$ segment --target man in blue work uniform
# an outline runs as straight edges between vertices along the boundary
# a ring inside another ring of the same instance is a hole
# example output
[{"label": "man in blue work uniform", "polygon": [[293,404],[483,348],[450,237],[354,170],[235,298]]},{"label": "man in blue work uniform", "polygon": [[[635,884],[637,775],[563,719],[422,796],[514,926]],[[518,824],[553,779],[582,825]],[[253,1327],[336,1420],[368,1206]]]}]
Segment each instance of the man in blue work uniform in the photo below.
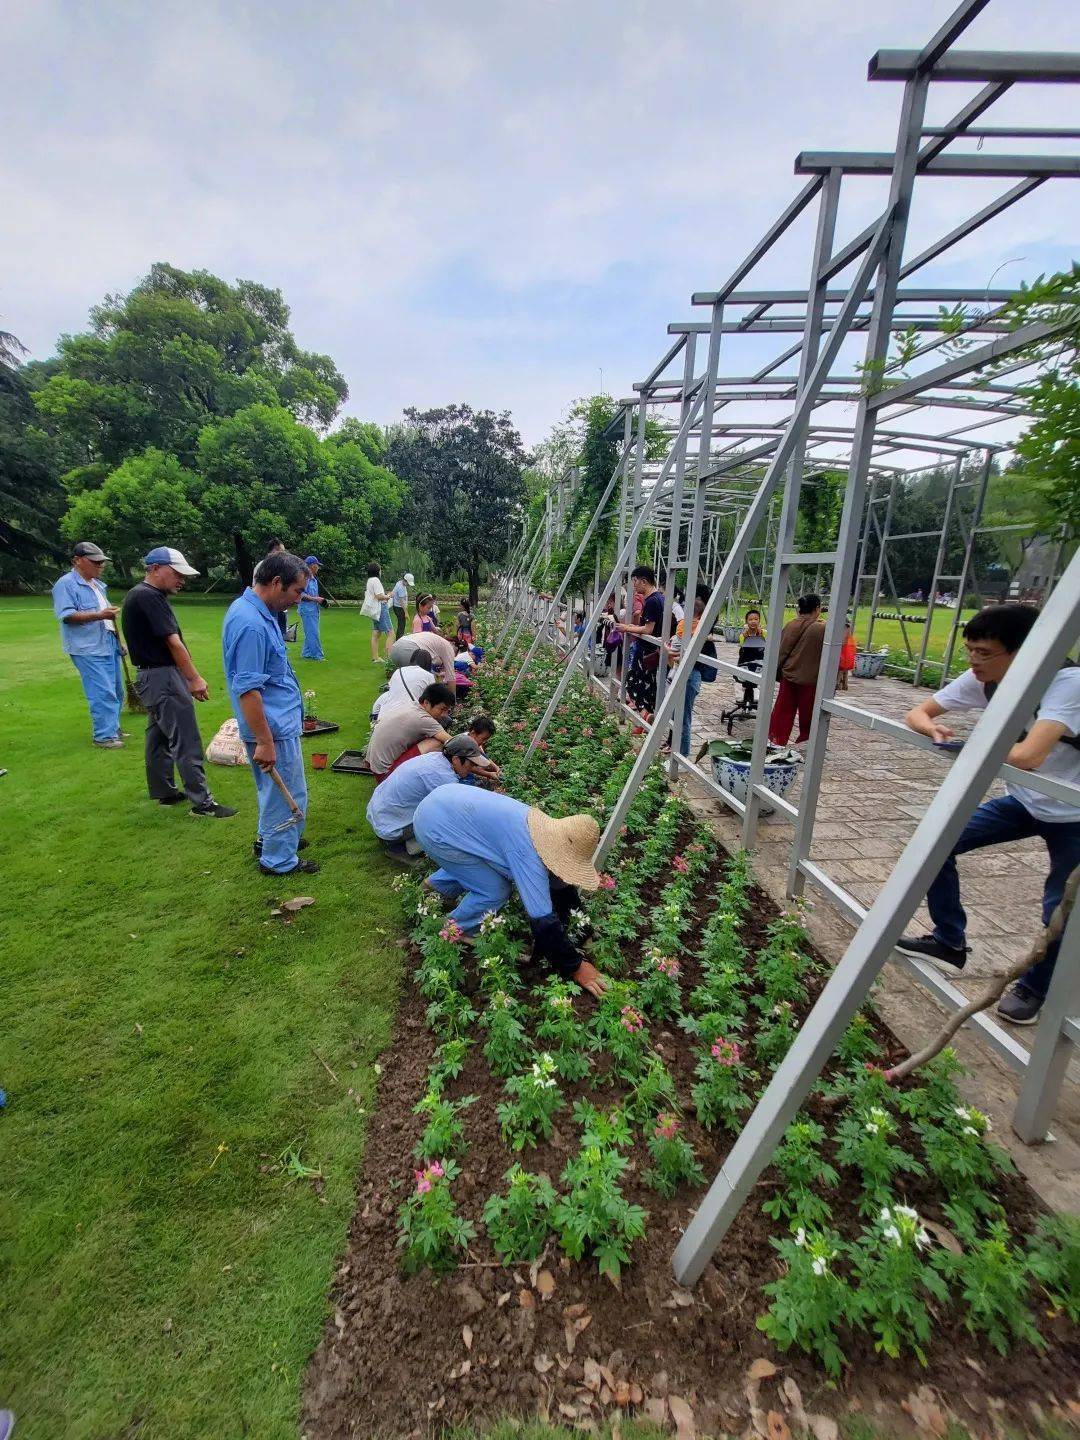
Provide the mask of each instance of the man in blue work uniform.
[{"label": "man in blue work uniform", "polygon": [[93,743],[100,748],[122,748],[120,722],[124,694],[119,637],[115,621],[119,608],[110,604],[100,577],[108,556],[93,542],[81,541],[74,546],[72,569],[52,586],[54,614],[61,623],[61,644],[79,673],[90,711]]},{"label": "man in blue work uniform", "polygon": [[321,661],[325,659],[320,636],[321,607],[326,604],[326,598],[319,593],[317,577],[321,565],[316,556],[307,556],[305,562],[309,575],[299,605],[299,615],[303,626],[304,640],[301,654],[301,658]]},{"label": "man in blue work uniform", "polygon": [[318,864],[298,857],[302,842],[303,818],[296,819],[270,772],[275,769],[302,812],[306,812],[307,789],[301,743],[303,704],[300,688],[288,660],[277,616],[298,601],[308,577],[307,566],[296,556],[284,552],[266,556],[255,570],[252,585],[228,608],[223,629],[223,655],[227,687],[252,768],[257,794],[259,817],[255,850],[263,873],[276,875],[318,871]]},{"label": "man in blue work uniform", "polygon": [[397,768],[372,793],[366,812],[367,821],[391,857],[405,864],[415,864],[421,851],[414,839],[412,821],[417,806],[427,795],[440,786],[466,780],[475,775],[498,776],[497,766],[485,757],[479,744],[471,736],[463,734],[452,738],[442,749],[415,757]]},{"label": "man in blue work uniform", "polygon": [[461,899],[450,917],[468,934],[477,930],[485,914],[500,910],[516,887],[531,925],[536,957],[559,975],[571,979],[598,998],[605,989],[598,970],[578,952],[565,930],[571,912],[579,903],[578,888],[597,890],[600,878],[591,859],[600,835],[594,818],[583,814],[557,819],[510,797],[472,786],[448,785],[436,789],[418,804],[413,820],[414,835],[427,855],[441,867],[424,883],[441,895]]}]

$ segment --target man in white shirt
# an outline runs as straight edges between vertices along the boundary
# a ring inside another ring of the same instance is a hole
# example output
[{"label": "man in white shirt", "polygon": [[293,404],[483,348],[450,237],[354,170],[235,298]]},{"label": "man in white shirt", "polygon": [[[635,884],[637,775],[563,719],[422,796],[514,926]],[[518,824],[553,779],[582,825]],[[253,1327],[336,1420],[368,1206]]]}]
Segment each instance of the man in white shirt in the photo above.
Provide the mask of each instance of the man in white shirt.
[{"label": "man in white shirt", "polygon": [[[930,887],[926,899],[935,928],[929,937],[904,936],[896,945],[903,954],[940,960],[961,970],[966,962],[966,917],[961,902],[955,855],[980,848],[1035,836],[1045,840],[1051,864],[1044,888],[1042,918],[1044,926],[1060,901],[1068,877],[1080,861],[1080,805],[1048,797],[1033,789],[1008,783],[1006,796],[984,802],[973,814],[951,854]],[[1015,602],[985,607],[964,628],[964,641],[972,667],[908,713],[906,724],[940,745],[951,740],[954,732],[938,719],[949,711],[985,708],[1038,617],[1035,608]],[[1009,765],[1080,786],[1080,667],[1070,663],[1058,671],[1041,700],[1032,723],[1007,754]],[[1044,960],[1027,972],[998,1005],[998,1015],[1015,1024],[1035,1024],[1051,980],[1059,946],[1051,945]]]}]

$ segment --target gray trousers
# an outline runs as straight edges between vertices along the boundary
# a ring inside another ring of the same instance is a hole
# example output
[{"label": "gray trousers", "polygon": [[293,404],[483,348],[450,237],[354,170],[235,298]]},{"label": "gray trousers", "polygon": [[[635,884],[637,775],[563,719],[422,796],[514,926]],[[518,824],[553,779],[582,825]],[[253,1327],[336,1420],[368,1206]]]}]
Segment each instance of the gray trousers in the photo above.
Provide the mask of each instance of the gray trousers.
[{"label": "gray trousers", "polygon": [[175,794],[174,765],[179,771],[184,791],[193,805],[202,805],[211,800],[204,769],[202,742],[192,697],[176,666],[155,668],[138,668],[134,687],[149,713],[145,744],[145,761],[148,789],[151,797],[160,800]]}]

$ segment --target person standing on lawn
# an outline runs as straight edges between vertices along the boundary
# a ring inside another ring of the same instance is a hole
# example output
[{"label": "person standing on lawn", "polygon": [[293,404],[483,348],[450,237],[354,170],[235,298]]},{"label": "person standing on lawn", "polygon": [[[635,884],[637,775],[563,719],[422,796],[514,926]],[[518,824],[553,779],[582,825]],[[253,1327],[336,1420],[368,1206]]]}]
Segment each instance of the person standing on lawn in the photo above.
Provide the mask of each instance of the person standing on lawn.
[{"label": "person standing on lawn", "polygon": [[396,582],[390,593],[390,611],[394,626],[395,640],[400,640],[404,634],[408,616],[408,587],[415,583],[413,575],[409,572],[405,572]]},{"label": "person standing on lawn", "polygon": [[565,930],[572,911],[580,905],[579,888],[596,891],[601,880],[591,858],[600,837],[595,818],[583,813],[558,820],[509,796],[472,786],[459,785],[439,787],[419,803],[413,818],[414,833],[424,852],[440,866],[424,883],[443,897],[460,898],[450,917],[467,935],[475,932],[486,914],[500,910],[516,887],[529,919],[537,958],[562,977],[571,979],[597,998],[604,993],[605,983],[596,968],[580,954]]},{"label": "person standing on lawn", "polygon": [[[137,668],[134,686],[149,714],[145,744],[145,765],[149,795],[165,806],[190,800],[194,816],[224,819],[236,815],[236,809],[216,803],[207,785],[203,757],[203,746],[193,701],[204,702],[210,698],[207,683],[196,669],[168,598],[180,592],[187,578],[198,574],[178,549],[162,546],[151,550],[145,558],[146,577],[126,595],[120,615],[127,647]],[[183,791],[175,786],[174,768],[180,773]]]},{"label": "person standing on lawn", "polygon": [[[369,567],[364,599],[361,605],[361,613],[372,621],[371,642],[371,651],[372,663],[378,664],[389,657],[391,624],[388,603],[390,597],[384,592],[380,578],[381,568],[378,563],[372,563]],[[379,652],[380,635],[385,637],[384,650],[381,658]]]},{"label": "person standing on lawn", "polygon": [[108,557],[95,543],[80,540],[73,548],[72,568],[52,586],[53,613],[61,623],[61,639],[63,648],[79,674],[90,712],[93,744],[99,748],[122,749],[121,715],[124,697],[120,642],[115,621],[119,609],[108,601],[106,589],[100,578]]},{"label": "person standing on lawn", "polygon": [[230,605],[224,621],[222,640],[226,684],[252,770],[258,802],[258,833],[253,847],[263,874],[316,873],[319,864],[299,857],[305,820],[295,821],[287,801],[270,774],[274,768],[306,818],[307,787],[301,743],[304,704],[300,687],[289,663],[277,616],[298,602],[308,578],[307,566],[299,557],[283,552],[266,556],[254,572],[253,583]]},{"label": "person standing on lawn", "polygon": [[[280,539],[273,537],[267,543],[264,557],[277,554],[285,553],[286,547]],[[283,611],[276,617],[283,636],[287,635],[288,628],[287,613]]]},{"label": "person standing on lawn", "polygon": [[[934,928],[928,937],[903,936],[896,947],[902,954],[941,961],[959,970],[967,963],[966,916],[961,901],[955,856],[980,848],[1038,836],[1046,843],[1050,864],[1043,892],[1042,921],[1045,926],[1061,899],[1068,876],[1080,863],[1080,804],[1048,797],[1033,789],[1006,782],[1007,795],[983,802],[974,812],[925,896]],[[971,668],[907,713],[906,724],[939,745],[953,739],[953,731],[939,720],[947,711],[984,709],[1038,618],[1035,607],[1012,602],[987,606],[970,620],[962,632]],[[1006,755],[1007,764],[1080,786],[1080,667],[1070,662],[1056,673],[1039,704],[1033,721]],[[1018,1025],[1035,1024],[1052,979],[1060,943],[1053,943],[1040,963],[1030,969],[1000,1001],[996,1012],[1005,1020]]]},{"label": "person standing on lawn", "polygon": [[494,763],[485,757],[480,746],[469,735],[457,735],[441,749],[416,756],[396,768],[372,793],[366,812],[367,821],[391,858],[412,865],[423,852],[413,837],[413,817],[418,804],[433,790],[442,785],[465,780],[474,775],[485,777],[497,771]]},{"label": "person standing on lawn", "polygon": [[326,598],[319,593],[317,576],[321,567],[317,557],[309,555],[304,561],[309,577],[305,585],[299,605],[299,615],[303,626],[304,640],[300,658],[321,661],[325,659],[320,636],[321,607],[327,603]]},{"label": "person standing on lawn", "polygon": [[799,597],[796,616],[784,626],[781,633],[778,658],[779,684],[769,723],[769,741],[781,747],[788,744],[797,712],[799,723],[796,744],[803,744],[808,740],[812,721],[813,703],[820,667],[825,630],[821,617],[822,601],[816,593]]},{"label": "person standing on lawn", "polygon": [[[627,677],[627,693],[630,704],[649,720],[656,705],[656,693],[660,654],[660,646],[636,640],[632,650]],[[624,634],[635,636],[658,636],[662,633],[664,617],[664,594],[657,588],[655,573],[650,566],[640,565],[631,572],[634,596],[641,601],[640,615],[635,623],[624,623],[620,626]]]},{"label": "person standing on lawn", "polygon": [[441,683],[429,683],[416,704],[396,704],[382,711],[369,739],[366,752],[367,765],[379,784],[395,769],[415,756],[441,749],[451,738],[442,723],[454,710],[454,691]]}]

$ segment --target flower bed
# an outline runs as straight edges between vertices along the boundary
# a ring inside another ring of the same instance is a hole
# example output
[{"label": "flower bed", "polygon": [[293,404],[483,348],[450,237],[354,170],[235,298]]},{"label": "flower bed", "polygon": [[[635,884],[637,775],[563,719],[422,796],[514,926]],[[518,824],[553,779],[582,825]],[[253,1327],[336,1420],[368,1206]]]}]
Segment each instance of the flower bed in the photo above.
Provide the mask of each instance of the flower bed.
[{"label": "flower bed", "polygon": [[[599,1004],[533,966],[514,910],[486,921],[472,948],[413,879],[400,883],[411,943],[411,972],[370,1131],[349,1253],[338,1273],[334,1313],[307,1387],[304,1431],[311,1437],[410,1432],[519,1411],[590,1426],[619,1410],[714,1434],[744,1429],[756,1410],[836,1410],[836,1384],[895,1402],[928,1383],[989,1430],[1004,1405],[1062,1407],[1076,1397],[1080,1246],[1075,1223],[1041,1230],[1034,1200],[989,1137],[987,1119],[960,1099],[951,1054],[892,1088],[881,1071],[905,1052],[869,1008],[858,1016],[696,1290],[676,1287],[669,1264],[678,1237],[823,983],[824,966],[808,944],[798,914],[779,915],[752,886],[745,857],[727,858],[672,796],[657,768],[646,777],[608,862],[609,880],[587,904],[586,947],[613,984]],[[526,767],[524,750],[551,683],[543,667],[525,683],[493,747],[513,793],[556,814],[610,809],[632,760],[620,731],[595,699],[578,690],[557,712],[546,745]],[[508,681],[490,672],[481,681],[484,707],[497,710]]]}]

